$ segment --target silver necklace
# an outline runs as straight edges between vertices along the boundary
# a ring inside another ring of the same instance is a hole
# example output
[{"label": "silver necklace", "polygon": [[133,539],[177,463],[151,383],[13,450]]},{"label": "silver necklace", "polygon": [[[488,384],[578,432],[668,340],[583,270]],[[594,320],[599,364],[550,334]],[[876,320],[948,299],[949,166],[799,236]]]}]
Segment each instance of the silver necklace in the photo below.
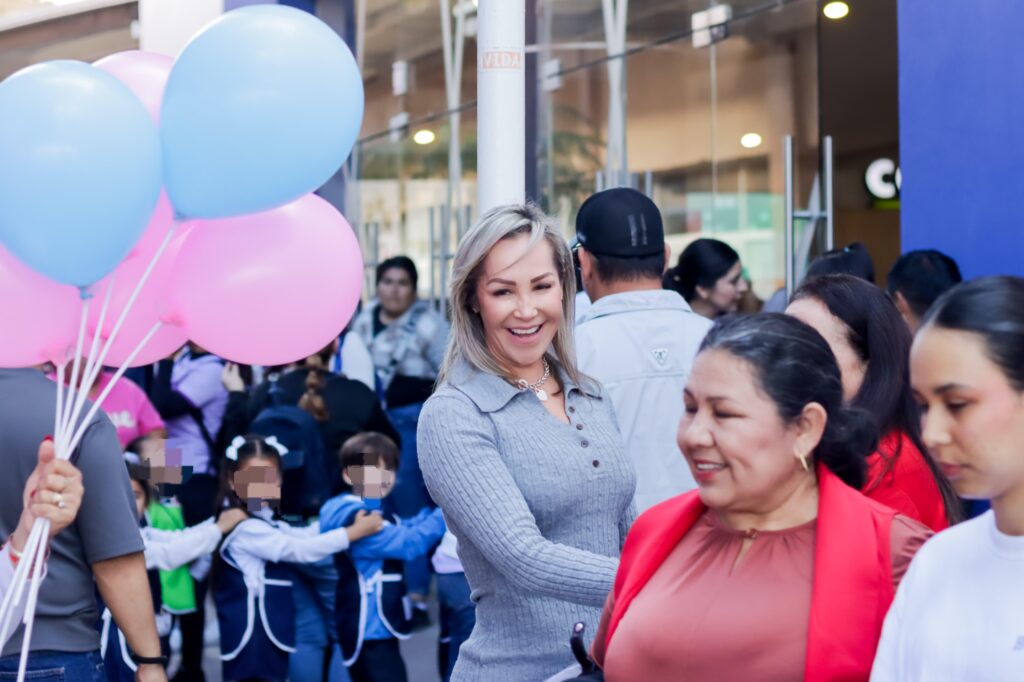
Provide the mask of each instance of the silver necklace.
[{"label": "silver necklace", "polygon": [[543,376],[537,381],[531,384],[526,379],[517,379],[516,384],[521,391],[529,390],[533,391],[540,401],[547,402],[549,395],[541,387],[550,377],[551,373],[549,364],[546,357],[542,357],[543,370]]}]

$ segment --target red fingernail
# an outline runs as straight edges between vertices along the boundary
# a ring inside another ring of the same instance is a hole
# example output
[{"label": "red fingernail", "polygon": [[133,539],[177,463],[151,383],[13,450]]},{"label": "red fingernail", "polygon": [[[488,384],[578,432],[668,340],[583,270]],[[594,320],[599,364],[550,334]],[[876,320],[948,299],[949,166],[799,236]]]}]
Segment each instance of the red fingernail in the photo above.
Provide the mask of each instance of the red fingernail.
[{"label": "red fingernail", "polygon": [[43,440],[43,442],[53,442],[54,439],[52,435],[47,435]]}]

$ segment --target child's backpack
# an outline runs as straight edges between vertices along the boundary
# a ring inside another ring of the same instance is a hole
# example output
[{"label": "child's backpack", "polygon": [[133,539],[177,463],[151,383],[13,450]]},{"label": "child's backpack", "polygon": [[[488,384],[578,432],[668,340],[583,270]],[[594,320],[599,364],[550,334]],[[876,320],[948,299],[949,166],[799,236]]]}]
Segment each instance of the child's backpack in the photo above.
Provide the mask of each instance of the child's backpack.
[{"label": "child's backpack", "polygon": [[320,507],[330,497],[331,483],[322,436],[319,424],[309,412],[295,405],[287,405],[275,379],[271,383],[268,396],[269,404],[259,412],[249,427],[249,432],[265,437],[274,436],[288,451],[282,458],[282,486],[281,515],[310,517],[318,515]]}]

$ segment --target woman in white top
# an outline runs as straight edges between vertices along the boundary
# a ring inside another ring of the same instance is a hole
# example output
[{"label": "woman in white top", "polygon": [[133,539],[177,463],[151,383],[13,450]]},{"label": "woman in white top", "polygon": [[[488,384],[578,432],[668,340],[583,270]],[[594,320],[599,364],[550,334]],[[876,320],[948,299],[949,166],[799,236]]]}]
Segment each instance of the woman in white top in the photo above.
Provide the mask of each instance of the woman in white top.
[{"label": "woman in white top", "polygon": [[[29,537],[33,524],[38,517],[50,519],[50,538],[54,536],[73,522],[78,512],[84,491],[81,474],[69,461],[56,459],[52,440],[47,439],[39,447],[38,464],[26,482],[23,495],[23,510],[17,527],[10,537],[0,545],[0,603],[4,599],[13,579],[16,568]],[[15,623],[22,618],[25,600],[22,599],[21,610],[15,614]],[[1,649],[6,641],[0,641]]]},{"label": "woman in white top", "polygon": [[1024,278],[992,277],[961,284],[938,299],[925,317],[911,351],[912,385],[923,410],[923,441],[963,498],[991,500],[992,511],[937,534],[918,552],[902,582],[886,620],[872,675],[873,681],[983,680],[993,682],[1024,680],[1024,411]]}]

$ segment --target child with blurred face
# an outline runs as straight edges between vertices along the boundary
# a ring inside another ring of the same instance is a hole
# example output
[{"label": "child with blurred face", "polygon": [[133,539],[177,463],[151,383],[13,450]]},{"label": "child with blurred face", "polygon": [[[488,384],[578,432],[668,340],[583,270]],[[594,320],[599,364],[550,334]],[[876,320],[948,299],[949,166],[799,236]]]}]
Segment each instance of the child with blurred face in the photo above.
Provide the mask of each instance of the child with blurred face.
[{"label": "child with blurred face", "polygon": [[[334,614],[341,650],[353,681],[388,682],[407,679],[397,640],[412,632],[407,608],[409,599],[403,571],[403,563],[425,555],[444,536],[445,526],[440,510],[427,507],[411,518],[399,518],[393,514],[372,512],[372,517],[383,520],[384,526],[380,533],[353,543],[347,552],[335,558],[338,576]],[[320,508],[321,532],[330,532],[371,509],[379,509],[381,500],[392,492],[399,464],[399,450],[394,441],[380,433],[366,432],[355,435],[345,442],[340,451],[340,466],[343,483],[352,490],[333,497]]]}]

